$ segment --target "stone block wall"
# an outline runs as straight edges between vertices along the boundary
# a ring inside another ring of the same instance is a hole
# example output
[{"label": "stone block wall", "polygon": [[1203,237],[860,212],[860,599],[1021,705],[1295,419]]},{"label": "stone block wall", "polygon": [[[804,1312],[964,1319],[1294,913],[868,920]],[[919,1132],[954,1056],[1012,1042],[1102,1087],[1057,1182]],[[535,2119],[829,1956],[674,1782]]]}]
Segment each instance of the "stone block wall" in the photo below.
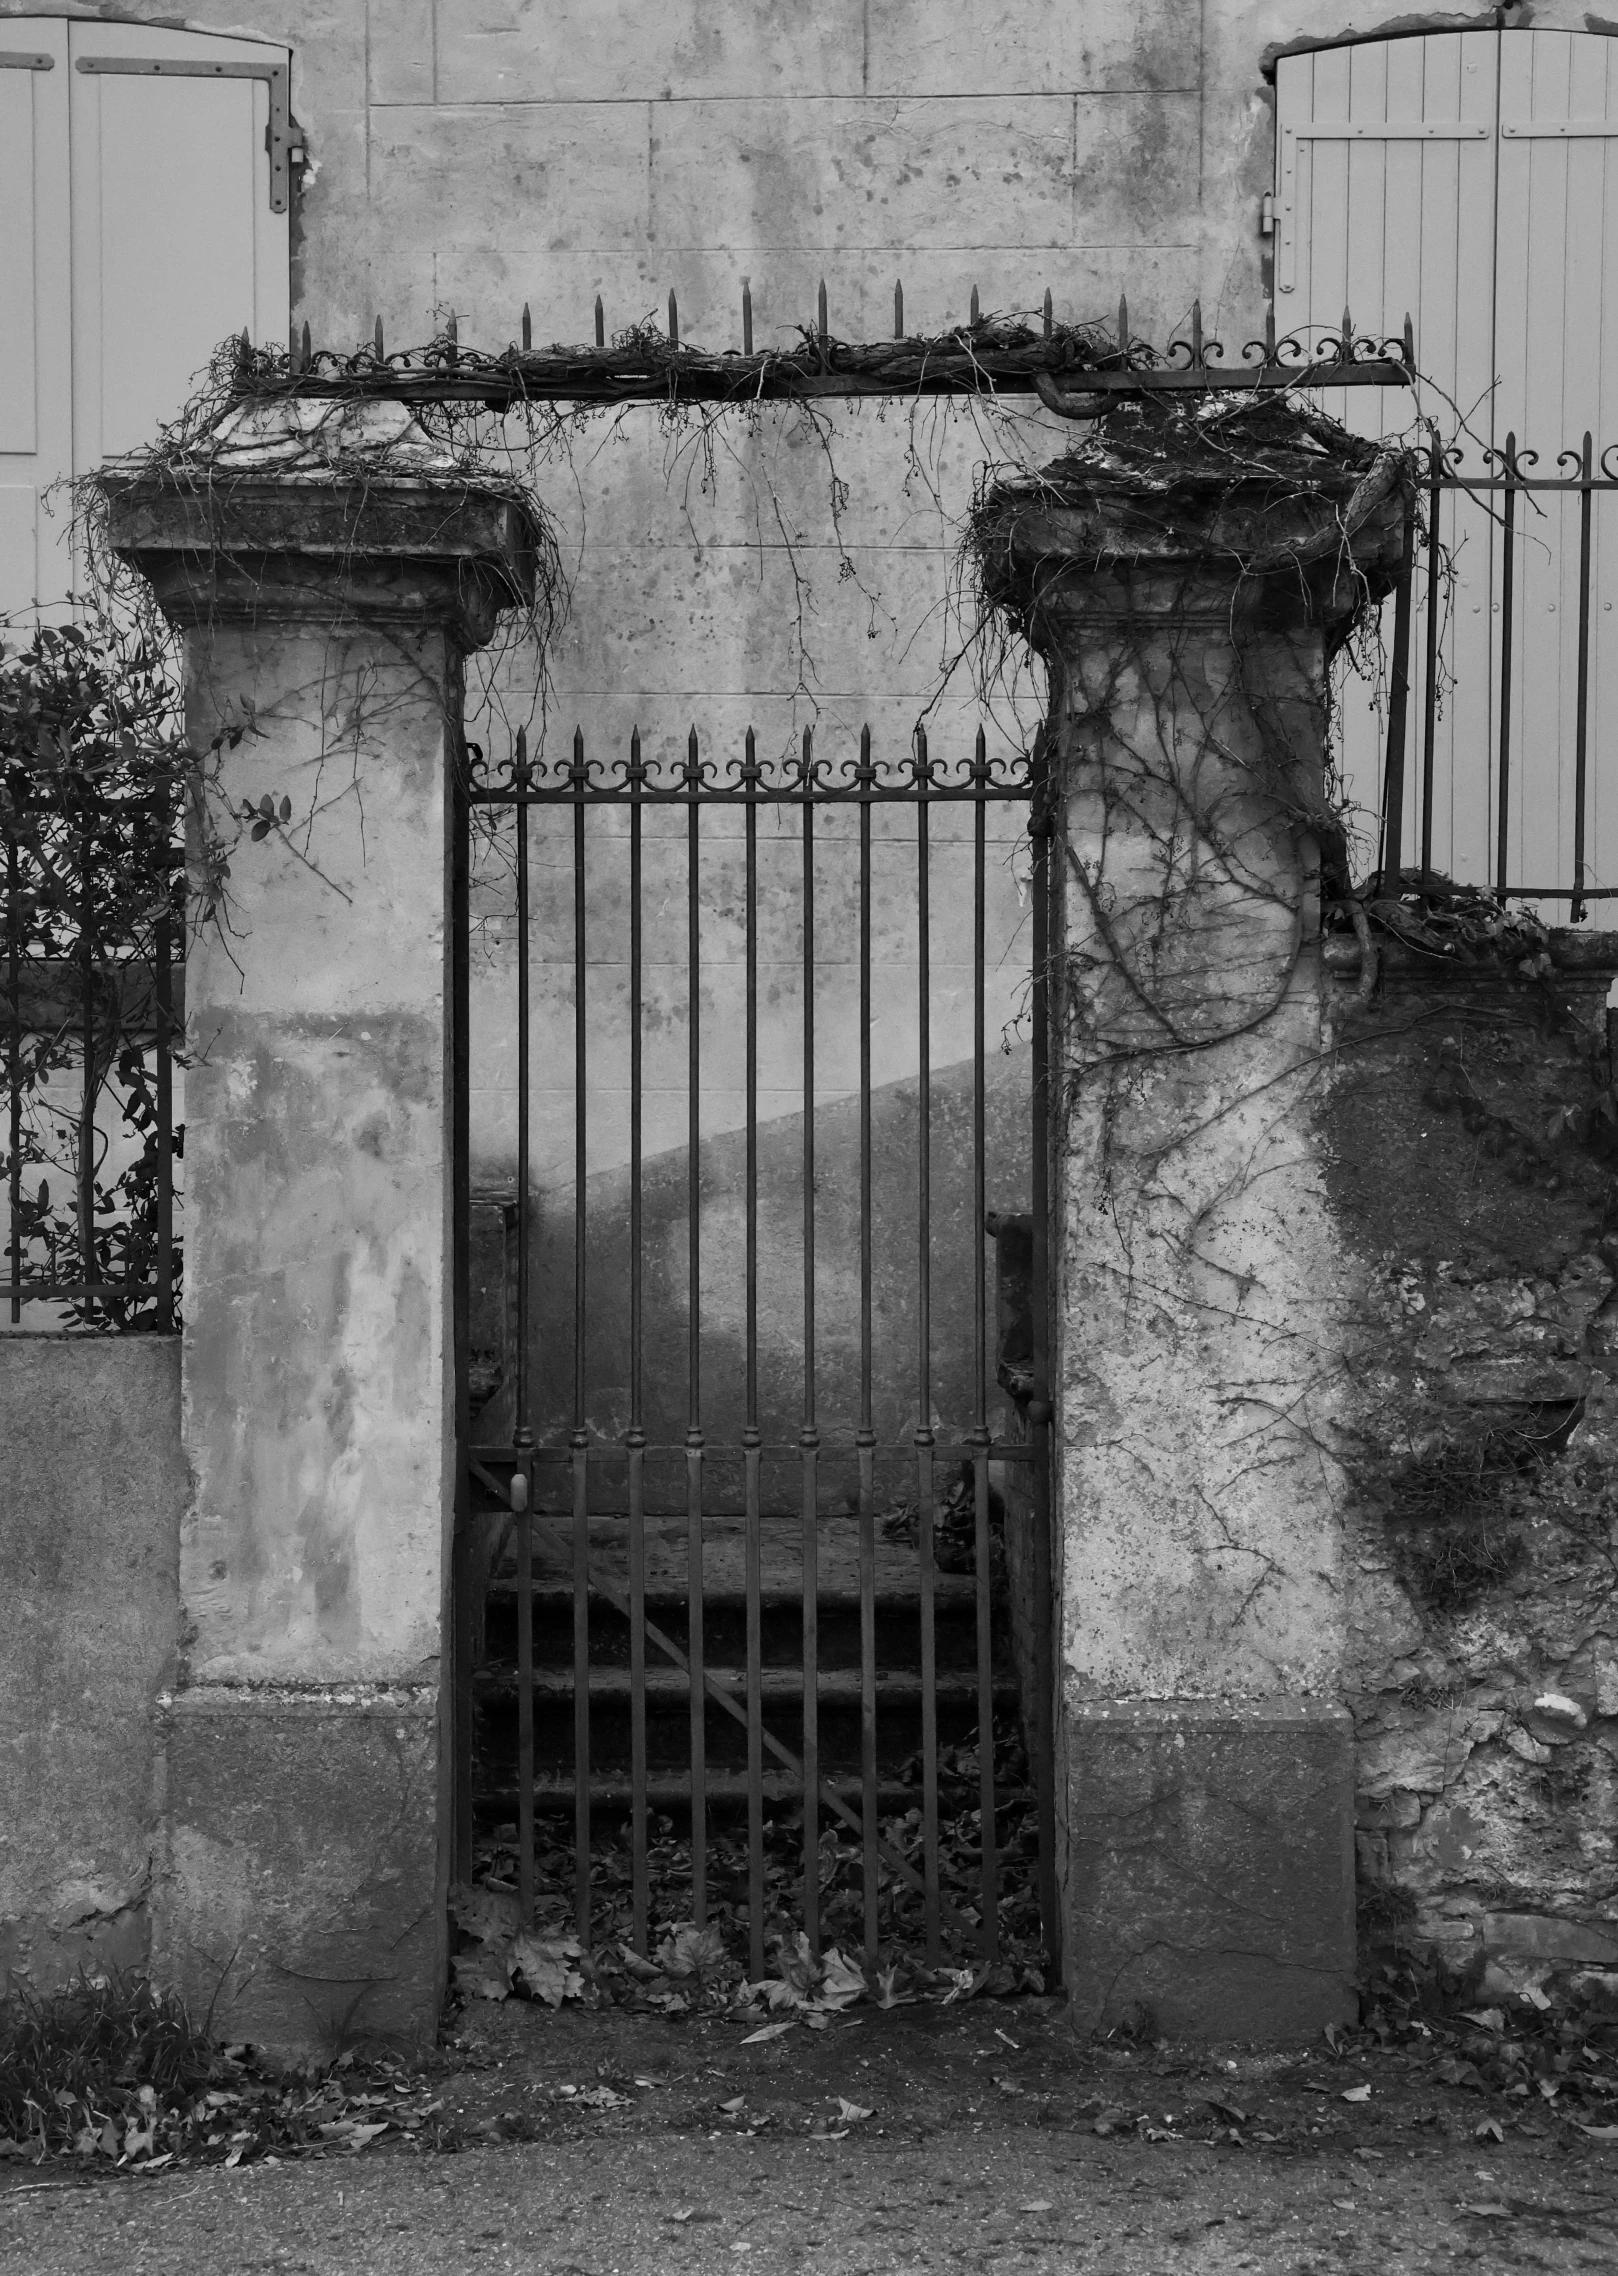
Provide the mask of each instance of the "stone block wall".
[{"label": "stone block wall", "polygon": [[1440,1960],[1484,1996],[1618,1995],[1618,1398],[1609,1351],[1618,1302],[1612,1103],[1606,1001],[1618,937],[1560,932],[1542,955],[1520,940],[1478,960],[1391,948],[1372,1004],[1353,1000],[1354,949],[1338,943],[1335,1083],[1325,1115],[1332,1207],[1361,1269],[1358,1316],[1351,1324],[1359,1422],[1346,1462],[1355,1490],[1347,1521],[1348,1689],[1357,1735],[1357,1834],[1361,1939],[1373,1961]]},{"label": "stone block wall", "polygon": [[180,1439],[180,1351],[178,1338],[0,1334],[0,1779],[0,1988],[14,1975],[48,1991],[85,1966],[141,1965],[150,1951],[152,1893],[160,1870],[158,1700],[173,1679],[177,1653],[179,1524],[189,1485]]}]

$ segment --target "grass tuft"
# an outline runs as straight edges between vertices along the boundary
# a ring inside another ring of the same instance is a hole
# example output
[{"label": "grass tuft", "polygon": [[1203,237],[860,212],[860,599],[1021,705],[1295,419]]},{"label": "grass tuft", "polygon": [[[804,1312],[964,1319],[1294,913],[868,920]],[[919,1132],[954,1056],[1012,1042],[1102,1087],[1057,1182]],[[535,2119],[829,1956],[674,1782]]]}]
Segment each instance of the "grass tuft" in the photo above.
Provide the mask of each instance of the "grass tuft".
[{"label": "grass tuft", "polygon": [[85,1973],[61,1991],[45,1995],[16,1980],[0,2002],[0,2137],[25,2145],[36,2155],[100,2145],[109,2127],[121,2138],[159,2103],[182,2102],[207,2083],[217,2067],[217,2055],[205,2028],[194,2022],[175,1993],[157,1990],[142,1975],[116,1970],[102,1977]]}]

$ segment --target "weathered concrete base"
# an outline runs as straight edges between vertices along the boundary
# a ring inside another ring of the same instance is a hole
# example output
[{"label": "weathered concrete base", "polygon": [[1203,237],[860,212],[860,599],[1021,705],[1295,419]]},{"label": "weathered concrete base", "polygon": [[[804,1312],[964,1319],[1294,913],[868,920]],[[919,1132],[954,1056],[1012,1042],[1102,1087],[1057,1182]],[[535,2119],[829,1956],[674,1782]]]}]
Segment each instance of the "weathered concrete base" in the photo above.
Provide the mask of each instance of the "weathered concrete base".
[{"label": "weathered concrete base", "polygon": [[1344,1709],[1295,1700],[1107,1702],[1069,1700],[1066,1733],[1069,1828],[1067,1973],[1078,2029],[1090,2031],[1150,2009],[1154,2028],[1169,2036],[1283,2043],[1306,2040],[1355,2014],[1352,1725]]},{"label": "weathered concrete base", "polygon": [[79,1968],[143,1965],[150,1935],[148,1903],[158,1849],[158,1799],[154,1777],[156,1700],[173,1673],[178,1623],[178,1534],[189,1482],[180,1443],[180,1348],[176,1337],[7,1334],[0,1337],[0,1833],[0,1989],[14,1972],[45,1992],[72,1978]]},{"label": "weathered concrete base", "polygon": [[169,1867],[154,1923],[154,1970],[228,2041],[250,2040],[288,2056],[301,2052],[332,2054],[357,2038],[429,2044],[435,2035],[446,1972],[445,1890],[441,1874],[438,1701],[436,1690],[355,1688],[318,1693],[208,1687],[181,1694],[169,1706],[167,1740]]}]

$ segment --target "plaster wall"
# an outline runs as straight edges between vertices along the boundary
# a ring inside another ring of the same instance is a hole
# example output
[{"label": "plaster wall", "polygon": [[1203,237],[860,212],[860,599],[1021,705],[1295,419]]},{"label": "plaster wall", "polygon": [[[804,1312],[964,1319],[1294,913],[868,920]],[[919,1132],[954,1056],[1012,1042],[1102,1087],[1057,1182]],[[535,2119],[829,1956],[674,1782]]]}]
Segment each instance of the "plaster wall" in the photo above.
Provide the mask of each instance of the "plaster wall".
[{"label": "plaster wall", "polygon": [[0,1337],[0,1568],[6,1579],[0,1590],[0,1984],[14,1972],[42,1991],[70,1979],[79,1967],[141,1964],[150,1950],[150,1895],[160,1867],[159,1697],[174,1678],[179,1628],[178,1571],[181,1514],[190,1484],[180,1442],[180,1352],[177,1338],[16,1335]]}]

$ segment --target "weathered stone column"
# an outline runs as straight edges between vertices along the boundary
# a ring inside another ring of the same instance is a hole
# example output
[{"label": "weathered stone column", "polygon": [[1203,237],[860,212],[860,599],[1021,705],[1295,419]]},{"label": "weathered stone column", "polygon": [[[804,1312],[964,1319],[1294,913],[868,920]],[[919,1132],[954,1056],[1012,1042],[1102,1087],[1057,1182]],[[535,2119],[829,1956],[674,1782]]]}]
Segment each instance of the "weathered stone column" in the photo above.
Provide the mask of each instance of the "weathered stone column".
[{"label": "weathered stone column", "polygon": [[1333,1450],[1344,1265],[1322,1193],[1317,1112],[1324,1042],[1317,916],[1322,852],[1342,863],[1342,837],[1322,797],[1327,656],[1398,563],[1404,502],[1400,465],[1271,403],[1210,416],[1155,405],[1111,414],[1074,455],[990,498],[979,525],[986,584],[1048,665],[1057,780],[1058,914],[1053,930],[1053,1376],[1061,1636],[1059,1795],[1065,1796],[1067,1975],[1084,2026],[1129,2016],[1167,2032],[1283,2040],[1349,2012],[1354,1958],[1351,1734],[1343,1706],[1342,1475]]},{"label": "weathered stone column", "polygon": [[187,971],[183,1418],[195,1492],[182,1530],[182,1674],[167,1715],[167,1874],[157,1901],[154,1965],[226,2034],[293,2050],[349,2032],[431,2037],[444,1987],[448,1670],[447,1580],[453,1512],[449,823],[464,653],[489,640],[497,612],[532,593],[532,529],[520,505],[488,491],[392,470],[385,451],[356,474],[287,475],[239,437],[236,462],[109,482],[112,540],[184,635],[188,729],[195,750],[245,726],[222,750],[215,814],[288,799],[290,819],[253,841],[240,823],[219,920],[193,933]]}]

